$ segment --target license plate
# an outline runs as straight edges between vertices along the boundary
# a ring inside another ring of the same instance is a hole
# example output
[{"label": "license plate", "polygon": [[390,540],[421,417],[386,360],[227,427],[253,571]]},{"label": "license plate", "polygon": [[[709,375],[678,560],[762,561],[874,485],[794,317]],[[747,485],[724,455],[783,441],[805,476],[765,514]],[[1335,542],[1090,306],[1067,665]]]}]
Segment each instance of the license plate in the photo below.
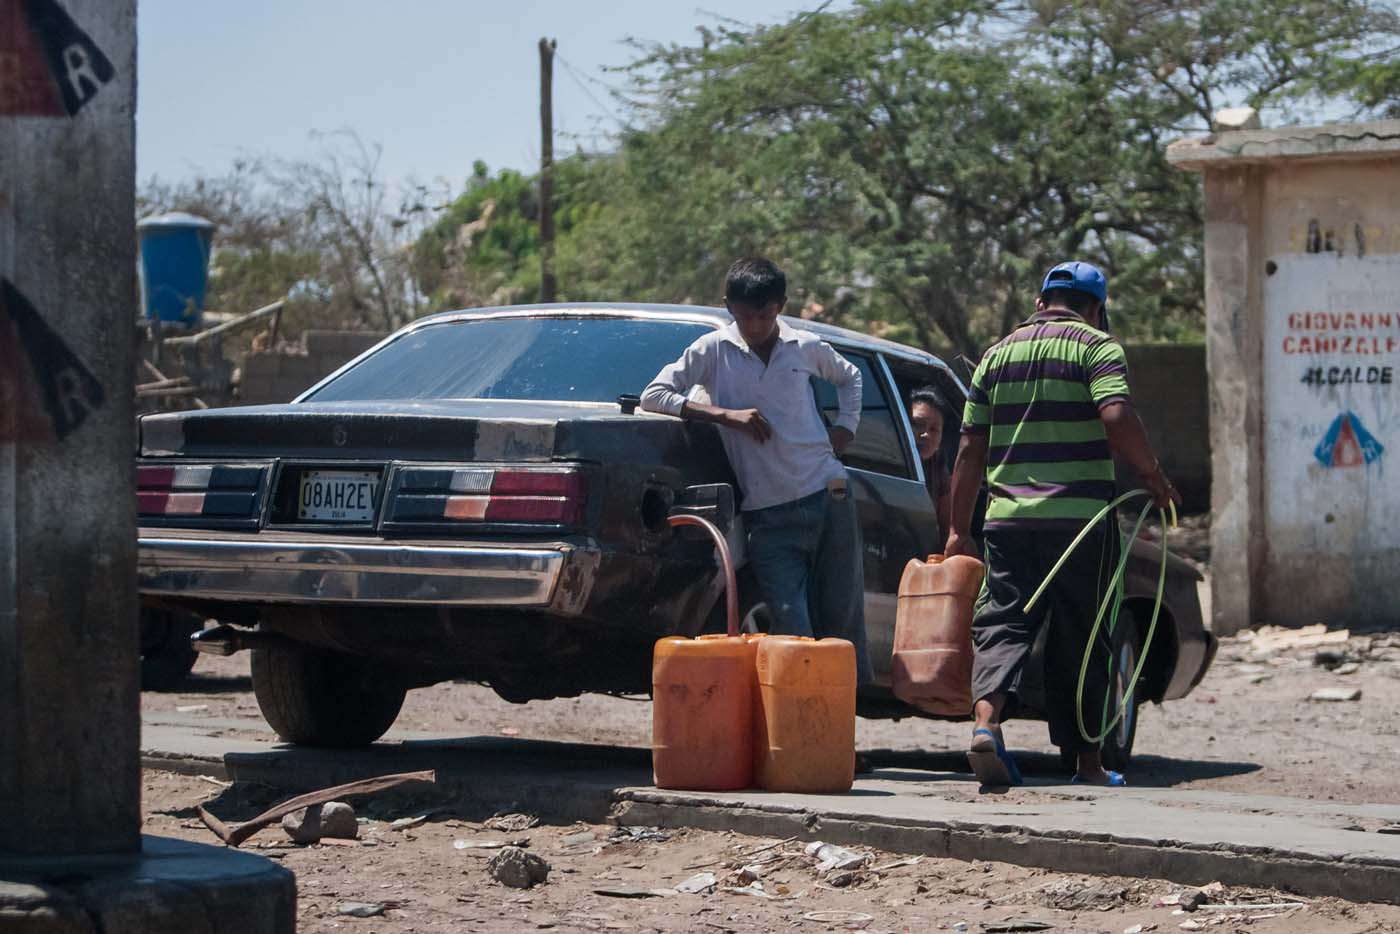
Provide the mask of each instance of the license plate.
[{"label": "license plate", "polygon": [[379,472],[320,470],[311,470],[301,473],[297,516],[302,520],[344,522],[373,522],[375,508],[375,489]]}]

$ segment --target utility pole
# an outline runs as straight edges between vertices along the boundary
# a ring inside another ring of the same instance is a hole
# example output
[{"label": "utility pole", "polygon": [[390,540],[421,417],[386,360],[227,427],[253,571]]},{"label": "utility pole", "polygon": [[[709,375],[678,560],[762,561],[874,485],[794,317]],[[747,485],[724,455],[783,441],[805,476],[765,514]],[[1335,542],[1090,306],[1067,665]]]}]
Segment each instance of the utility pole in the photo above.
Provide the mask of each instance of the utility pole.
[{"label": "utility pole", "polygon": [[554,40],[541,38],[539,42],[540,66],[541,167],[540,174],[540,222],[541,282],[540,301],[553,303],[557,298],[557,284],[554,272],[553,164],[552,77],[553,56],[558,43]]}]

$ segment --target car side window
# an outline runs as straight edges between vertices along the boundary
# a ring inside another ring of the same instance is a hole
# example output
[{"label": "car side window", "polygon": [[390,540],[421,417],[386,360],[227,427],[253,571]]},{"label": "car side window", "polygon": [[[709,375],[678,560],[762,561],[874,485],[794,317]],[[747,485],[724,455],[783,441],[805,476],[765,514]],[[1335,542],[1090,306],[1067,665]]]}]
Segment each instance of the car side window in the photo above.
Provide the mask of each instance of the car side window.
[{"label": "car side window", "polygon": [[[901,437],[902,429],[898,413],[893,411],[888,392],[873,357],[838,347],[837,351],[859,369],[862,379],[862,412],[855,438],[841,459],[850,467],[907,479],[914,477]],[[839,412],[835,387],[826,380],[815,377],[812,381],[817,404],[827,425],[834,424]]]}]

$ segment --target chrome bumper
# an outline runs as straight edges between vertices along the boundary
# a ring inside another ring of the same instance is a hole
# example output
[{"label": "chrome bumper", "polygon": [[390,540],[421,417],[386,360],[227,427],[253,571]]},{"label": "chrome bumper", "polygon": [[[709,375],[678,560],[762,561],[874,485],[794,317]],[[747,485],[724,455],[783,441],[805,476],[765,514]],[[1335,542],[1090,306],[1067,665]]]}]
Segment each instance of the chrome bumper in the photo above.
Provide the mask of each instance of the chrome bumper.
[{"label": "chrome bumper", "polygon": [[502,548],[440,543],[373,541],[314,541],[303,537],[270,539],[257,535],[206,537],[188,537],[143,529],[138,539],[138,583],[142,595],[264,603],[337,603],[503,607],[549,606],[570,551],[568,546]]}]

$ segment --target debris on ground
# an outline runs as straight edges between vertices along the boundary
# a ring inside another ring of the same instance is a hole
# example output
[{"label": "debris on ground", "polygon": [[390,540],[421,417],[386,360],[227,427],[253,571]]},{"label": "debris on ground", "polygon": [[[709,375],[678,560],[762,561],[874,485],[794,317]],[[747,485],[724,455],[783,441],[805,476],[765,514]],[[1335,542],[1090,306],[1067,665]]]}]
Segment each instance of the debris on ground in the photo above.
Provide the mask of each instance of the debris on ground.
[{"label": "debris on ground", "polygon": [[714,872],[705,871],[690,877],[674,886],[675,891],[685,894],[700,894],[713,891],[718,881]]},{"label": "debris on ground", "polygon": [[508,887],[527,889],[536,884],[546,882],[551,868],[542,858],[517,846],[507,846],[494,855],[487,864],[487,870],[493,879]]},{"label": "debris on ground", "polygon": [[1352,635],[1348,629],[1329,630],[1325,624],[1319,624],[1297,628],[1266,626],[1250,631],[1249,637],[1242,632],[1236,638],[1249,643],[1251,654],[1258,655],[1282,651],[1331,645],[1346,645]]},{"label": "debris on ground", "polygon": [[982,927],[983,934],[1019,934],[1019,932],[1038,932],[1052,929],[1056,926],[1050,922],[1031,920],[1010,920],[999,922],[983,922]]},{"label": "debris on ground", "polygon": [[1041,889],[1035,900],[1046,907],[1072,911],[1103,910],[1119,907],[1127,903],[1131,891],[1126,886],[1110,882],[1086,882],[1070,879],[1053,883]]},{"label": "debris on ground", "polygon": [[865,867],[871,862],[871,856],[831,844],[816,841],[808,845],[804,851],[807,856],[817,860],[816,870],[821,874],[836,870],[846,871]]},{"label": "debris on ground", "polygon": [[386,909],[386,905],[382,903],[354,902],[342,902],[337,907],[338,915],[360,918],[368,918],[382,916]]},{"label": "debris on ground", "polygon": [[415,827],[425,822],[429,815],[424,814],[419,816],[400,818],[391,822],[389,826],[389,830],[402,831]]},{"label": "debris on ground", "polygon": [[673,897],[679,893],[673,888],[657,888],[642,886],[611,886],[592,889],[594,894],[606,897],[630,899]]},{"label": "debris on ground", "polygon": [[[804,914],[803,919],[811,922],[833,924],[841,924],[849,929],[859,925],[867,924],[874,921],[874,916],[863,912],[835,910],[809,912]],[[966,929],[965,923],[962,929]]]},{"label": "debris on ground", "polygon": [[536,816],[519,813],[510,813],[493,817],[486,820],[483,825],[484,829],[500,832],[517,833],[532,829],[539,824],[539,820]]},{"label": "debris on ground", "polygon": [[612,845],[627,843],[652,841],[657,842],[663,842],[671,839],[672,833],[661,831],[658,827],[619,826],[609,836],[606,843]]},{"label": "debris on ground", "polygon": [[1333,688],[1321,688],[1309,695],[1308,700],[1318,702],[1351,702],[1359,700],[1363,694],[1360,688]]},{"label": "debris on ground", "polygon": [[529,848],[530,842],[528,838],[518,838],[520,839],[471,841],[464,839],[457,839],[453,841],[453,848],[459,850],[500,850],[508,848]]},{"label": "debris on ground", "polygon": [[289,799],[240,824],[230,826],[213,814],[202,804],[197,806],[196,812],[207,827],[229,846],[237,847],[261,829],[295,811],[315,805],[321,805],[343,798],[380,792],[413,782],[436,783],[436,773],[432,769],[414,772],[394,774],[365,779],[323,789]]},{"label": "debris on ground", "polygon": [[324,838],[351,840],[357,839],[359,827],[354,809],[346,802],[332,801],[322,805],[314,805],[299,809],[283,816],[281,826],[293,843],[307,845],[319,842]]}]

